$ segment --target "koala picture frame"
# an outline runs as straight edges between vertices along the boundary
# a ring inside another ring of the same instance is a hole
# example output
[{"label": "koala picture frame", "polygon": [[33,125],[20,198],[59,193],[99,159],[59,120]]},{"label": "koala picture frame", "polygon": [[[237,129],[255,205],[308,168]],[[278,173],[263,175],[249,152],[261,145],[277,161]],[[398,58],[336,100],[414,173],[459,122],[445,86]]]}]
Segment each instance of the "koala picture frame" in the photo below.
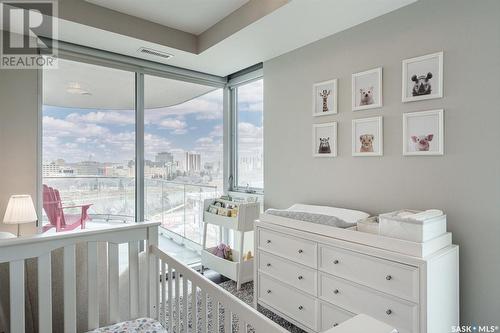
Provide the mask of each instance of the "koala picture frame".
[{"label": "koala picture frame", "polygon": [[357,111],[383,107],[383,92],[382,67],[378,67],[370,70],[352,74],[352,110]]},{"label": "koala picture frame", "polygon": [[379,116],[375,117],[356,119],[352,119],[352,156],[383,156],[383,117]]},{"label": "koala picture frame", "polygon": [[408,156],[431,155],[444,155],[444,109],[438,109],[436,110],[422,111],[403,113],[403,155]]},{"label": "koala picture frame", "polygon": [[444,53],[442,52],[435,53],[404,60],[402,62],[402,102],[409,102],[440,98],[443,98],[443,61]]},{"label": "koala picture frame", "polygon": [[317,124],[313,124],[312,139],[313,139],[312,150],[313,157],[337,157],[337,122],[328,122],[330,123]]},{"label": "koala picture frame", "polygon": [[338,113],[338,88],[337,79],[334,79],[326,81],[320,82],[313,84],[313,98],[312,115],[316,117],[317,116],[323,116],[330,115]]}]

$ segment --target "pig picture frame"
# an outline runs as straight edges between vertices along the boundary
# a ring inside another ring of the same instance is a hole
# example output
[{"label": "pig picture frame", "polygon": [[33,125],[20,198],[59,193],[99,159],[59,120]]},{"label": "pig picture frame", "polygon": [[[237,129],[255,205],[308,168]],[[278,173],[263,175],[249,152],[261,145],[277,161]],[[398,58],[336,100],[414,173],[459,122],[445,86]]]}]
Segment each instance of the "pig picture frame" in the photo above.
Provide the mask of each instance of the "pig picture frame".
[{"label": "pig picture frame", "polygon": [[437,156],[444,155],[444,111],[443,109],[422,111],[403,113],[403,156],[420,156],[424,155]]},{"label": "pig picture frame", "polygon": [[402,102],[411,102],[431,99],[442,98],[443,96],[443,51],[435,53],[408,59],[402,60]]}]

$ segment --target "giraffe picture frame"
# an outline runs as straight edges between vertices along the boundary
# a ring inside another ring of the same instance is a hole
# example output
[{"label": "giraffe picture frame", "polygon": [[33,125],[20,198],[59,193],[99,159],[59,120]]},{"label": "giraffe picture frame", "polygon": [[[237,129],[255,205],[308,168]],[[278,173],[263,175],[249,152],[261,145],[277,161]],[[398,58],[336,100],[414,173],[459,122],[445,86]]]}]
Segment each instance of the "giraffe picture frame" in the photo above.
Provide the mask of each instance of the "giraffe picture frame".
[{"label": "giraffe picture frame", "polygon": [[337,79],[334,79],[326,81],[320,82],[313,84],[312,94],[313,96],[312,114],[314,117],[321,116],[332,115],[338,113],[338,84]]}]

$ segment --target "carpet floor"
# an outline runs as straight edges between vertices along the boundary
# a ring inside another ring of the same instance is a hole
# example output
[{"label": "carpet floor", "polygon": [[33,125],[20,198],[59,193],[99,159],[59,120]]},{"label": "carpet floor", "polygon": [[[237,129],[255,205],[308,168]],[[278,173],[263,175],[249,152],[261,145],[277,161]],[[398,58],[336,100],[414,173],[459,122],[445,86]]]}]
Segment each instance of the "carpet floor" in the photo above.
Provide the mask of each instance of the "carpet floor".
[{"label": "carpet floor", "polygon": [[[243,284],[239,291],[236,291],[236,283],[232,281],[227,281],[218,285],[222,288],[226,290],[244,302],[252,306],[253,302],[253,282]],[[209,332],[214,332],[214,326],[219,328],[218,332],[224,332],[224,323],[225,309],[219,304],[219,322],[215,323],[217,317],[209,295],[207,298],[207,324]],[[258,305],[258,311],[287,330],[293,333],[304,333],[306,332],[270,311]],[[176,324],[178,316],[180,313],[182,319],[183,300],[180,296],[180,309],[179,314],[175,308],[173,312],[174,323],[173,332],[182,332],[182,330],[184,323],[181,323],[181,330],[179,330]],[[201,332],[201,326],[202,326],[200,313],[201,305],[201,294],[198,290],[196,300],[198,312],[197,320],[198,324],[198,332]],[[189,329],[193,328],[192,302],[188,300],[188,321]],[[233,332],[239,332],[239,325],[237,316],[233,316],[232,320]],[[167,318],[169,317],[168,310],[160,308],[160,318]],[[249,325],[248,332],[254,333],[253,328]],[[165,310],[165,317],[163,315]],[[162,323],[164,322],[160,319]]]}]

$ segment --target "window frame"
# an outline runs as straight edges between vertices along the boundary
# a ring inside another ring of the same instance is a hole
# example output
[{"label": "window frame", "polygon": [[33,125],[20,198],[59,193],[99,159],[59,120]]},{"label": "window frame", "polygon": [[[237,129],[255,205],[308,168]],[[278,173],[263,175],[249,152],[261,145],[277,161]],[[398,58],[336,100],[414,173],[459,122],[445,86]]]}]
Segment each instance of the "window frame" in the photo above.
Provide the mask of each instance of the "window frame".
[{"label": "window frame", "polygon": [[241,187],[238,183],[238,177],[239,173],[238,168],[238,88],[264,78],[262,67],[261,65],[260,68],[240,75],[236,75],[229,80],[227,85],[229,96],[229,149],[228,153],[229,157],[229,174],[228,179],[229,187],[229,191],[250,194],[264,195],[264,188],[250,187]]},{"label": "window frame", "polygon": [[[199,84],[220,88],[227,88],[227,78],[149,61],[90,48],[60,41],[58,44],[59,58],[74,61],[131,72],[135,74],[135,113],[136,117],[135,130],[135,153],[136,169],[135,180],[136,184],[135,193],[135,222],[144,222],[144,207],[145,203],[144,182],[144,75],[150,75]],[[37,156],[37,190],[38,196],[36,206],[38,216],[42,216],[43,204],[42,187],[43,179],[42,175],[43,153],[43,109],[43,69],[38,69],[38,97]],[[42,233],[42,220],[40,219],[37,224],[38,233]],[[224,146],[223,162],[227,161],[229,157]],[[225,102],[223,114],[228,115],[227,106]],[[228,173],[223,173],[223,180],[228,180]]]}]

